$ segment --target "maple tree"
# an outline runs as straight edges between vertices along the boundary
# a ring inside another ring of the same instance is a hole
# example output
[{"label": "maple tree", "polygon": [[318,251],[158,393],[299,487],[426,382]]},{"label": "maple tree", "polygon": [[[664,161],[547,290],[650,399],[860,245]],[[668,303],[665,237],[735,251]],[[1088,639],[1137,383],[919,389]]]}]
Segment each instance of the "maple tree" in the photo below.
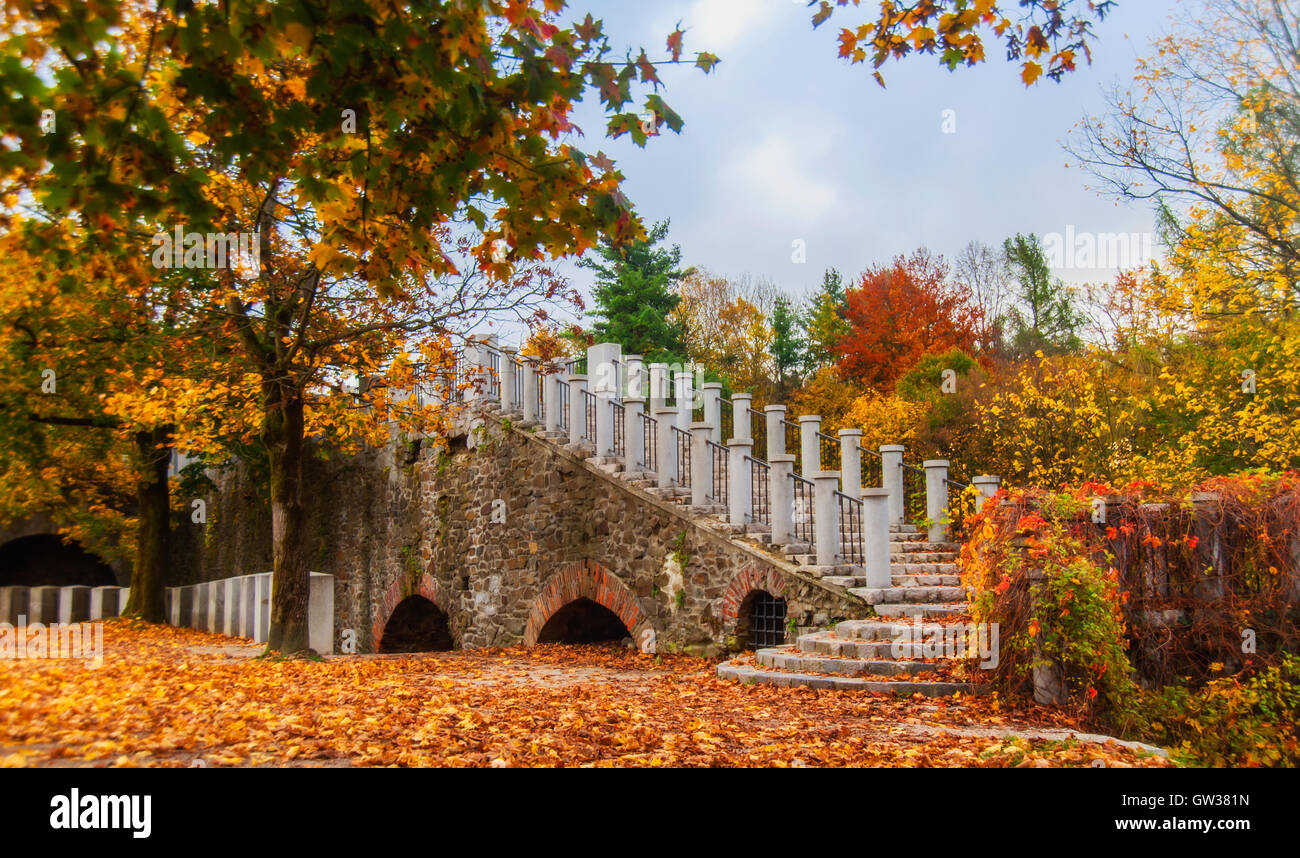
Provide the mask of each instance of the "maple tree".
[{"label": "maple tree", "polygon": [[[1002,41],[1008,60],[1021,62],[1021,78],[1028,87],[1044,75],[1058,83],[1067,73],[1075,70],[1080,57],[1091,63],[1090,41],[1094,26],[1116,7],[1114,0],[1018,0],[1019,20],[1011,20],[1012,3],[1007,0],[923,0],[919,2],[880,0],[876,17],[855,26],[843,27],[839,33],[839,56],[855,64],[872,61],[874,79],[883,87],[885,83],[880,69],[891,59],[901,59],[913,53],[937,55],[940,64],[952,70],[962,65],[973,66],[986,60],[985,39]],[[859,0],[812,0],[807,5],[817,7],[811,21],[816,28],[836,14],[836,7],[864,5]]]},{"label": "maple tree", "polygon": [[864,386],[879,391],[891,391],[897,379],[914,366],[923,355],[956,347],[973,352],[982,324],[967,287],[951,281],[946,261],[922,249],[909,257],[899,256],[888,266],[877,266],[864,273],[858,286],[847,293],[845,316],[849,330],[835,343],[841,372]]},{"label": "maple tree", "polygon": [[[568,116],[590,88],[597,92],[608,118],[606,133],[645,143],[652,126],[680,130],[682,121],[660,97],[657,64],[643,51],[615,64],[601,23],[590,16],[567,28],[555,23],[559,2],[239,2],[208,4],[75,0],[71,4],[6,3],[0,87],[24,97],[0,101],[0,123],[13,143],[0,149],[0,196],[5,200],[5,226],[36,242],[15,209],[34,201],[52,218],[74,217],[85,227],[72,235],[69,265],[142,258],[150,237],[172,231],[255,235],[256,267],[192,268],[186,239],[184,273],[147,278],[176,284],[148,313],[173,313],[184,331],[220,335],[224,348],[209,362],[142,360],[130,369],[138,383],[105,400],[109,413],[136,426],[178,426],[187,448],[220,449],[224,439],[208,419],[219,404],[229,422],[247,427],[269,463],[275,568],[270,648],[289,652],[305,649],[307,574],[301,493],[304,450],[309,435],[345,443],[386,438],[388,423],[405,418],[429,430],[447,415],[412,406],[401,392],[416,385],[416,363],[448,360],[451,342],[471,318],[496,310],[519,312],[568,293],[543,260],[643,236],[612,161],[567,143],[578,131]],[[341,384],[348,373],[384,376],[359,409]],[[683,31],[667,37],[668,63],[684,62]],[[651,89],[639,112],[628,109],[637,84]],[[700,52],[694,64],[707,72],[718,58]]]}]

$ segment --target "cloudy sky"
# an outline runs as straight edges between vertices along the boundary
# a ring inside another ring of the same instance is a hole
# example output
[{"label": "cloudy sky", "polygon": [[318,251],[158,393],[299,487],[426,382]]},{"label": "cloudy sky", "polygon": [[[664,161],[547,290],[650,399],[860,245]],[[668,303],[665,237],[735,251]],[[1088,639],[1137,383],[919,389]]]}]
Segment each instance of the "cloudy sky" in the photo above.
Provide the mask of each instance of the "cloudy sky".
[{"label": "cloudy sky", "polygon": [[[681,245],[686,263],[724,274],[767,277],[792,295],[807,295],[832,265],[851,277],[871,265],[923,246],[950,256],[972,239],[996,245],[1013,233],[1149,233],[1154,223],[1150,206],[1121,204],[1089,188],[1089,175],[1068,165],[1062,144],[1082,117],[1100,111],[1104,89],[1131,82],[1135,61],[1167,26],[1176,0],[1124,0],[1098,29],[1093,62],[1057,85],[1045,79],[1027,91],[1017,72],[991,44],[987,64],[949,74],[931,57],[914,57],[884,67],[888,89],[875,85],[868,66],[851,66],[837,58],[836,25],[867,14],[848,8],[815,32],[802,0],[577,0],[567,14],[588,10],[604,20],[613,45],[644,46],[662,57],[664,37],[681,21],[688,54],[707,49],[723,59],[710,76],[691,68],[666,69],[664,98],[687,122],[680,136],[667,132],[641,151],[627,140],[603,141],[603,119],[597,101],[582,105],[576,118],[585,131],[584,148],[609,153],[627,177],[626,190],[648,223],[671,217],[671,240]],[[1059,270],[1069,281],[1108,279],[1108,271]],[[792,245],[806,241],[807,262],[792,262]],[[590,273],[573,269],[573,281],[589,291]],[[956,133],[944,133],[945,111],[955,111]]]}]

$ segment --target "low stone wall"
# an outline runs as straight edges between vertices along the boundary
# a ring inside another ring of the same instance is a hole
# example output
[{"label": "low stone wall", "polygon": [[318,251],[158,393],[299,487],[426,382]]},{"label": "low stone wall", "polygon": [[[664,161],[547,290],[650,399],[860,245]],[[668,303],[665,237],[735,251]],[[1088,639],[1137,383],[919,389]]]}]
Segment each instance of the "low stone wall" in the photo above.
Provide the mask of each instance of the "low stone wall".
[{"label": "low stone wall", "polygon": [[[256,643],[265,643],[269,637],[272,578],[271,572],[223,579],[167,589],[167,613],[171,625],[192,628],[235,637],[250,638]],[[319,654],[329,654],[334,652],[334,587],[333,576],[313,572],[310,578],[308,612],[309,646]]]},{"label": "low stone wall", "polygon": [[38,587],[9,586],[0,588],[0,621],[17,625],[21,616],[28,623],[77,623],[119,616],[126,606],[130,589],[120,587],[54,586]]}]

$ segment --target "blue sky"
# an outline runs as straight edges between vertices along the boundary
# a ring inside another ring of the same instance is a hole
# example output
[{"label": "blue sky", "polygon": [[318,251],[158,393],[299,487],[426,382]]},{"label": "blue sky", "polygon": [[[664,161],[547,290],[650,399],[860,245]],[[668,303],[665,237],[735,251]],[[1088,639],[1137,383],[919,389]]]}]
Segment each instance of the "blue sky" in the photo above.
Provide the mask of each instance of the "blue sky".
[{"label": "blue sky", "polygon": [[[887,90],[875,85],[868,65],[851,66],[837,57],[836,24],[868,13],[848,8],[815,32],[801,0],[577,0],[564,14],[591,13],[604,20],[612,45],[646,46],[653,57],[663,57],[663,40],[679,20],[686,31],[686,51],[709,50],[723,60],[710,76],[691,68],[665,68],[665,99],[687,122],[680,136],[667,132],[641,150],[628,140],[604,140],[604,120],[595,98],[580,106],[575,119],[586,133],[579,146],[608,153],[626,176],[625,189],[647,223],[672,218],[671,241],[681,244],[684,262],[726,275],[767,277],[790,295],[807,295],[830,266],[854,277],[870,265],[923,246],[951,257],[972,239],[995,245],[1016,232],[1151,232],[1154,222],[1149,205],[1125,205],[1089,189],[1089,175],[1071,166],[1061,144],[1083,116],[1099,112],[1104,88],[1131,82],[1135,61],[1167,26],[1175,0],[1124,0],[1098,29],[1093,61],[1058,85],[1046,80],[1027,90],[1019,81],[1018,69],[990,44],[988,63],[950,73],[926,55],[886,65]],[[1109,271],[1058,271],[1067,281],[1109,279]],[[589,294],[590,272],[566,267],[576,284]],[[807,263],[792,263],[792,242],[806,241]],[[945,110],[955,111],[956,133],[943,133]]]}]

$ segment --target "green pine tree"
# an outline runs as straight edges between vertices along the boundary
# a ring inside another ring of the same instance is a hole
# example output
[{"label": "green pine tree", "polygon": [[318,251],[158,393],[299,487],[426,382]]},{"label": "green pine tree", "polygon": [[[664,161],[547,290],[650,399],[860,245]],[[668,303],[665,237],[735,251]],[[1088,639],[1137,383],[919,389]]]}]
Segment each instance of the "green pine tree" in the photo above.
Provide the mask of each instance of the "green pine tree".
[{"label": "green pine tree", "polygon": [[836,349],[839,339],[849,332],[850,327],[845,317],[846,295],[841,274],[835,268],[826,270],[820,291],[813,297],[805,324],[807,344],[804,360],[805,370],[810,373],[836,360]]},{"label": "green pine tree", "polygon": [[599,259],[588,257],[577,264],[595,273],[594,332],[598,341],[620,343],[628,353],[643,355],[648,359],[676,362],[685,351],[683,326],[668,319],[680,300],[672,288],[692,271],[679,269],[681,254],[679,245],[666,248],[656,246],[667,237],[670,221],[654,224],[644,241],[635,241],[618,248],[605,239],[597,249]]},{"label": "green pine tree", "polygon": [[1040,239],[1032,233],[1027,236],[1019,234],[1004,241],[1004,251],[1009,269],[1014,280],[1016,305],[1007,313],[1010,352],[1022,357],[1040,351],[1047,353],[1062,353],[1076,351],[1082,346],[1079,331],[1085,321],[1064,282],[1052,276],[1049,262]]},{"label": "green pine tree", "polygon": [[782,400],[799,381],[794,375],[803,362],[806,346],[806,342],[801,334],[798,314],[792,307],[788,298],[782,295],[775,300],[771,317],[771,323],[774,336],[769,348],[773,358],[777,377],[778,395]]}]

